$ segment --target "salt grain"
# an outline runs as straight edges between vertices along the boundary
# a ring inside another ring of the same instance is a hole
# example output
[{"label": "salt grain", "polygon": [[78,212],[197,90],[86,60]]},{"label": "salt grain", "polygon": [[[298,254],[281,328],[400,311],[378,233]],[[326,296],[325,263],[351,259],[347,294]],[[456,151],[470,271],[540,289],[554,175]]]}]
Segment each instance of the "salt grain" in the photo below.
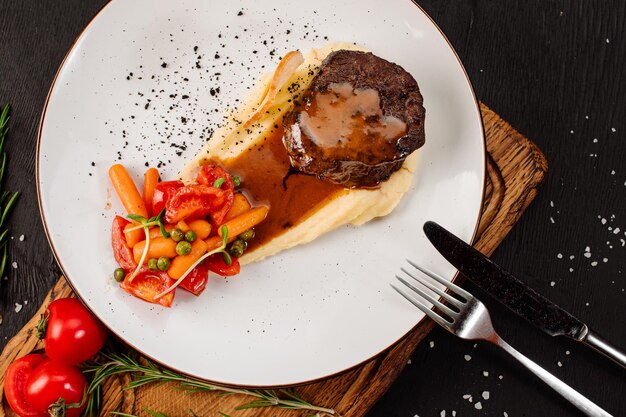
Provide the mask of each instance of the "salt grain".
[{"label": "salt grain", "polygon": [[596,139],[595,137],[593,140],[593,143],[597,143],[598,141],[597,137]]},{"label": "salt grain", "polygon": [[620,232],[620,228],[618,227],[619,228],[615,228],[613,232],[614,234],[618,234]]},{"label": "salt grain", "polygon": [[15,307],[14,309],[15,313],[19,313],[22,309],[23,308],[22,304],[16,303],[15,302]]},{"label": "salt grain", "polygon": [[552,217],[550,217],[550,222],[554,224],[555,222],[554,218]]},{"label": "salt grain", "polygon": [[483,391],[482,394],[483,399],[485,400],[489,400],[490,396],[490,392],[488,391]]},{"label": "salt grain", "polygon": [[24,241],[25,237],[23,234],[21,236],[20,234],[19,240],[20,242]]},{"label": "salt grain", "polygon": [[550,201],[550,207],[554,207],[554,202],[552,201]]},{"label": "salt grain", "polygon": [[570,255],[569,259],[572,260],[576,257],[574,255]]},{"label": "salt grain", "polygon": [[563,366],[561,362],[559,361],[558,360],[557,364],[560,368],[561,367]]},{"label": "salt grain", "polygon": [[606,38],[605,42],[608,44],[609,42],[610,44],[610,42],[609,38]]},{"label": "salt grain", "polygon": [[411,359],[408,359],[407,364],[410,365],[411,365],[412,362]]},{"label": "salt grain", "polygon": [[596,261],[592,261],[591,264],[592,267],[594,267],[598,265],[598,262]]},{"label": "salt grain", "polygon": [[470,355],[464,355],[464,359],[467,361],[470,361],[472,359]]},{"label": "salt grain", "polygon": [[499,375],[499,379],[502,380],[503,379],[503,375]]},{"label": "salt grain", "polygon": [[482,372],[483,376],[488,377],[489,373],[488,371],[484,371]]},{"label": "salt grain", "polygon": [[554,287],[556,283],[553,281],[551,281],[550,284],[551,287]]},{"label": "salt grain", "polygon": [[584,255],[586,258],[591,258],[591,253],[589,252],[585,252]]},{"label": "salt grain", "polygon": [[444,410],[443,409],[440,413],[440,417],[445,417],[446,415],[446,411]]},{"label": "salt grain", "polygon": [[478,402],[474,404],[474,407],[479,410],[483,409],[482,408],[482,406],[481,402]]},{"label": "salt grain", "polygon": [[508,417],[508,413],[507,412],[503,412],[503,416],[506,417]]},{"label": "salt grain", "polygon": [[435,345],[434,341],[430,341],[429,343],[429,347],[432,348],[434,348]]},{"label": "salt grain", "polygon": [[18,267],[17,262],[13,261],[15,262],[11,262],[13,263],[11,264],[14,269],[17,269]]},{"label": "salt grain", "polygon": [[611,129],[612,134],[613,133],[617,132],[616,131],[616,130],[613,126]]},{"label": "salt grain", "polygon": [[558,253],[557,256],[558,259],[562,259],[563,257],[564,256],[560,253]]},{"label": "salt grain", "polygon": [[565,354],[568,355],[570,355],[570,351],[568,350],[566,350]]},{"label": "salt grain", "polygon": [[608,262],[608,258],[603,258],[603,262],[606,263]]}]

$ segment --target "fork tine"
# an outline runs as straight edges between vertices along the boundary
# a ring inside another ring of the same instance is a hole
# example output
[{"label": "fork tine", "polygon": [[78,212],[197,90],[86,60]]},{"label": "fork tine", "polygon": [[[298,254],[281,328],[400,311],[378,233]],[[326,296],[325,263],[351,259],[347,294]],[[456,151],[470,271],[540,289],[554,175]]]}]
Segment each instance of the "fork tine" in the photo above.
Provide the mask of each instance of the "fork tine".
[{"label": "fork tine", "polygon": [[414,299],[392,284],[389,285],[393,288],[408,301],[427,315],[435,322],[449,331],[451,331],[451,323],[446,320],[434,311],[424,305],[420,302]]},{"label": "fork tine", "polygon": [[446,314],[452,318],[453,318],[459,314],[454,311],[447,306],[441,303],[433,297],[427,293],[420,289],[414,286],[396,274],[396,278],[406,286],[412,290]]},{"label": "fork tine", "polygon": [[401,270],[410,277],[419,283],[432,291],[446,300],[446,301],[460,309],[465,304],[441,290],[431,283],[421,278],[416,277],[410,273],[403,267],[401,267]]},{"label": "fork tine", "polygon": [[434,273],[419,266],[407,258],[407,262],[417,269],[421,272],[442,284],[450,289],[454,292],[461,296],[467,301],[469,301],[474,298],[471,294],[461,288],[450,281],[449,281]]}]

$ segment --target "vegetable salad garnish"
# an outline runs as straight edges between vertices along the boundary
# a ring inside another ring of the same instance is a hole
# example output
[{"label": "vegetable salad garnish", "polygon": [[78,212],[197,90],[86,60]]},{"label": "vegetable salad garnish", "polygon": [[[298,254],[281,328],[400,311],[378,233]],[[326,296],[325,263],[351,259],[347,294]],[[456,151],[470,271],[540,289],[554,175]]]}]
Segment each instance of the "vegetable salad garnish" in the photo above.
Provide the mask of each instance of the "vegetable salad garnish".
[{"label": "vegetable salad garnish", "polygon": [[178,287],[198,295],[206,288],[209,271],[225,277],[240,273],[239,257],[244,254],[248,241],[254,237],[254,227],[264,220],[269,210],[266,206],[253,207],[243,193],[236,189],[241,186],[241,179],[230,175],[225,169],[216,165],[205,165],[200,168],[194,183],[186,184],[179,180],[159,182],[159,172],[153,168],[148,169],[144,176],[143,192],[141,194],[124,166],[117,164],[109,168],[109,176],[115,190],[127,213],[126,217],[116,216],[113,221],[112,232],[112,245],[115,258],[119,267],[113,271],[114,277],[125,291],[146,301],[169,307],[173,302],[175,291]]}]

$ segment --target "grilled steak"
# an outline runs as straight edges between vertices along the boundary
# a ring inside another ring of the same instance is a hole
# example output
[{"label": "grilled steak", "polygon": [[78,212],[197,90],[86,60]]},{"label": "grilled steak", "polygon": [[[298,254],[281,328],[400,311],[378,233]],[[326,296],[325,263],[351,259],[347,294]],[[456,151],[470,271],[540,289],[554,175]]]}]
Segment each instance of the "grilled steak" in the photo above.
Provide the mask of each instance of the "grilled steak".
[{"label": "grilled steak", "polygon": [[391,174],[400,168],[408,155],[425,143],[424,124],[425,112],[422,95],[414,78],[400,66],[369,53],[346,50],[341,50],[332,53],[325,59],[311,85],[291,112],[285,116],[283,123],[285,132],[283,140],[293,167],[299,171],[347,187],[372,187],[388,179]]}]

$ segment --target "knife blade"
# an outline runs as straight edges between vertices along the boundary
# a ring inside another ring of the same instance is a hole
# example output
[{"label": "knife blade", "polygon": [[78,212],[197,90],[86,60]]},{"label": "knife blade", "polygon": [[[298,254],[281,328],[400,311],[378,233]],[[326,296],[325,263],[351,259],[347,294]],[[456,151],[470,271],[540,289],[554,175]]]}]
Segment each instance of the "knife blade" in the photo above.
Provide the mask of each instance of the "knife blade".
[{"label": "knife blade", "polygon": [[626,368],[626,355],[594,332],[584,323],[536,291],[496,264],[484,255],[435,222],[429,221],[424,224],[423,228],[427,237],[441,255],[462,273],[465,277],[494,297],[511,310],[551,336],[565,336],[589,346]]}]

